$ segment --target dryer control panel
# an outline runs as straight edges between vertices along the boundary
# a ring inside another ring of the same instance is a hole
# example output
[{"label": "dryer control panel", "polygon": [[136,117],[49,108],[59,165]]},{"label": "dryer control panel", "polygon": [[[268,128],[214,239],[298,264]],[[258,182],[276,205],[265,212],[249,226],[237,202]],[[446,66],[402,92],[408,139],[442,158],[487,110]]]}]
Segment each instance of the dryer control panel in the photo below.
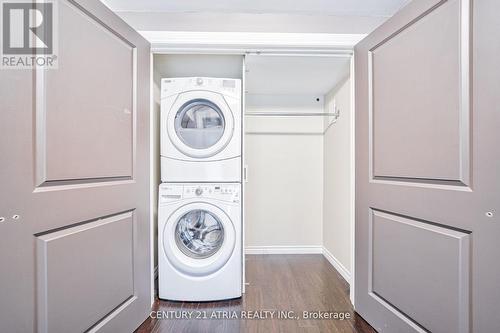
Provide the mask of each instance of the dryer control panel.
[{"label": "dryer control panel", "polygon": [[231,96],[237,98],[241,98],[241,80],[239,79],[220,78],[202,77],[191,77],[187,78],[163,78],[161,82],[161,99],[169,96],[187,91],[196,90],[206,90],[220,93],[227,96]]},{"label": "dryer control panel", "polygon": [[203,183],[197,184],[164,184],[166,183],[160,185],[159,196],[160,203],[174,202],[175,201],[190,199],[213,199],[226,202],[239,203],[241,199],[241,184],[207,184]]}]

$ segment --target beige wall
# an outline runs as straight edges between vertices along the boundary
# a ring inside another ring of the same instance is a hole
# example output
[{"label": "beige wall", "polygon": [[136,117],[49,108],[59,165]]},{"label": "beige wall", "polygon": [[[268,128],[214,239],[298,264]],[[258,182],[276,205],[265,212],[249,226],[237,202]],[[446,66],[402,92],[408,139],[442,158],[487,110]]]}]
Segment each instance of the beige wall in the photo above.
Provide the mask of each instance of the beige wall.
[{"label": "beige wall", "polygon": [[[246,247],[313,246],[321,247],[322,243],[323,160],[323,130],[321,118],[315,117],[315,120],[300,118],[246,117],[245,151],[248,168],[248,180],[245,193],[245,232]],[[247,112],[264,111],[322,112],[323,108],[322,98],[318,104],[315,96],[254,96],[248,96]]]},{"label": "beige wall", "polygon": [[258,13],[220,13],[179,12],[143,11],[139,12],[127,11],[120,11],[116,13],[135,29],[139,31],[209,31],[232,32],[270,32],[293,33],[333,33],[346,34],[369,33],[386,20],[385,16],[348,16],[292,14]]},{"label": "beige wall", "polygon": [[220,55],[198,54],[154,54],[154,67],[158,74],[163,78],[188,77],[197,77],[197,76],[242,79],[243,55]]},{"label": "beige wall", "polygon": [[340,116],[335,124],[326,131],[324,138],[324,195],[323,218],[323,246],[345,267],[347,271],[351,272],[351,220],[352,216],[351,195],[351,177],[353,170],[351,163],[351,111],[350,80],[347,79],[325,96],[325,110],[331,112],[335,100],[336,109],[340,110]]}]

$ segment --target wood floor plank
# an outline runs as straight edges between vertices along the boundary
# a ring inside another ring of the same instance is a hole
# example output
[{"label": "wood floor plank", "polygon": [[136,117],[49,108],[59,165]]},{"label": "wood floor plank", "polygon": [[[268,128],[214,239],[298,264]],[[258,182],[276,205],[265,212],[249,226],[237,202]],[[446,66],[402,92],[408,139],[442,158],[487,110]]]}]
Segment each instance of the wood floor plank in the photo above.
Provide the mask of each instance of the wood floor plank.
[{"label": "wood floor plank", "polygon": [[[155,332],[159,333],[182,332],[190,333],[235,332],[255,333],[280,332],[292,333],[296,332],[313,333],[331,332],[346,333],[371,333],[376,331],[355,313],[349,300],[349,285],[322,255],[246,255],[246,269],[247,279],[246,294],[240,299],[217,302],[174,302],[155,299],[153,310],[180,316],[184,313],[195,312],[209,315],[238,314],[237,320],[218,317],[214,319],[186,318],[155,319],[149,318],[135,331],[141,333]],[[280,319],[276,318],[256,319],[247,319],[241,318],[242,311],[265,311],[293,311],[295,317],[291,319]],[[343,320],[303,318],[303,311],[349,313],[352,318]]]}]

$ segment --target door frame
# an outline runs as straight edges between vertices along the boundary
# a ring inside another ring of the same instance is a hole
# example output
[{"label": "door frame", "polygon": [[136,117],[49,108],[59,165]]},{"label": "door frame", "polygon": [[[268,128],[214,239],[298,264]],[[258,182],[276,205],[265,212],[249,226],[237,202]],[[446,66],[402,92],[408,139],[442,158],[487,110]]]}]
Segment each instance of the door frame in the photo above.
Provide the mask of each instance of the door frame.
[{"label": "door frame", "polygon": [[[350,299],[354,308],[355,287],[354,282],[355,256],[355,105],[354,46],[367,35],[365,34],[328,34],[306,33],[256,33],[234,32],[191,32],[169,31],[139,31],[151,44],[151,81],[153,82],[154,63],[153,59],[155,54],[189,54],[208,55],[212,54],[229,55],[239,55],[243,56],[242,72],[244,85],[245,69],[245,55],[252,54],[291,56],[346,57],[350,59],[350,98],[351,102],[350,133],[351,148],[350,153],[351,170],[350,179],[350,240],[351,244],[350,253],[350,264],[351,268],[349,286],[350,284]],[[156,270],[154,263],[154,214],[151,214],[151,240],[152,280],[154,281]],[[155,170],[154,152],[151,152],[151,194],[153,199],[156,195],[157,185],[154,178]],[[153,128],[154,105],[153,84],[151,84],[151,130],[150,145],[152,149],[155,138]],[[242,208],[242,233],[246,229]],[[246,111],[243,97],[242,112]],[[243,292],[245,292],[245,280],[243,282]],[[152,294],[152,303],[154,300],[154,288]],[[151,200],[153,210],[154,200]],[[245,270],[243,266],[243,280]],[[243,184],[247,179],[242,179]]]},{"label": "door frame", "polygon": [[267,53],[287,55],[292,54],[311,54],[324,55],[328,54],[349,55],[353,53],[354,46],[368,34],[338,34],[316,33],[266,33],[232,32],[193,32],[171,31],[137,31],[151,43],[151,51],[155,54],[210,54],[243,55],[249,53]]}]

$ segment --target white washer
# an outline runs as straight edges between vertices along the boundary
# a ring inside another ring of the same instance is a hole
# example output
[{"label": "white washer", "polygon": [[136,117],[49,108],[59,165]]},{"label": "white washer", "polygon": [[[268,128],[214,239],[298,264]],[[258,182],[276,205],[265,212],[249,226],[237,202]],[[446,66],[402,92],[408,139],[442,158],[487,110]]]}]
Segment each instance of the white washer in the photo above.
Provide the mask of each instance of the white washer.
[{"label": "white washer", "polygon": [[241,184],[210,184],[206,183],[194,184],[172,184],[164,183],[159,186],[158,238],[159,298],[180,301],[212,301],[242,297],[242,244],[241,221]]},{"label": "white washer", "polygon": [[161,81],[161,175],[162,182],[224,182],[241,181],[241,79],[231,79],[196,77],[194,78],[166,78]]}]

